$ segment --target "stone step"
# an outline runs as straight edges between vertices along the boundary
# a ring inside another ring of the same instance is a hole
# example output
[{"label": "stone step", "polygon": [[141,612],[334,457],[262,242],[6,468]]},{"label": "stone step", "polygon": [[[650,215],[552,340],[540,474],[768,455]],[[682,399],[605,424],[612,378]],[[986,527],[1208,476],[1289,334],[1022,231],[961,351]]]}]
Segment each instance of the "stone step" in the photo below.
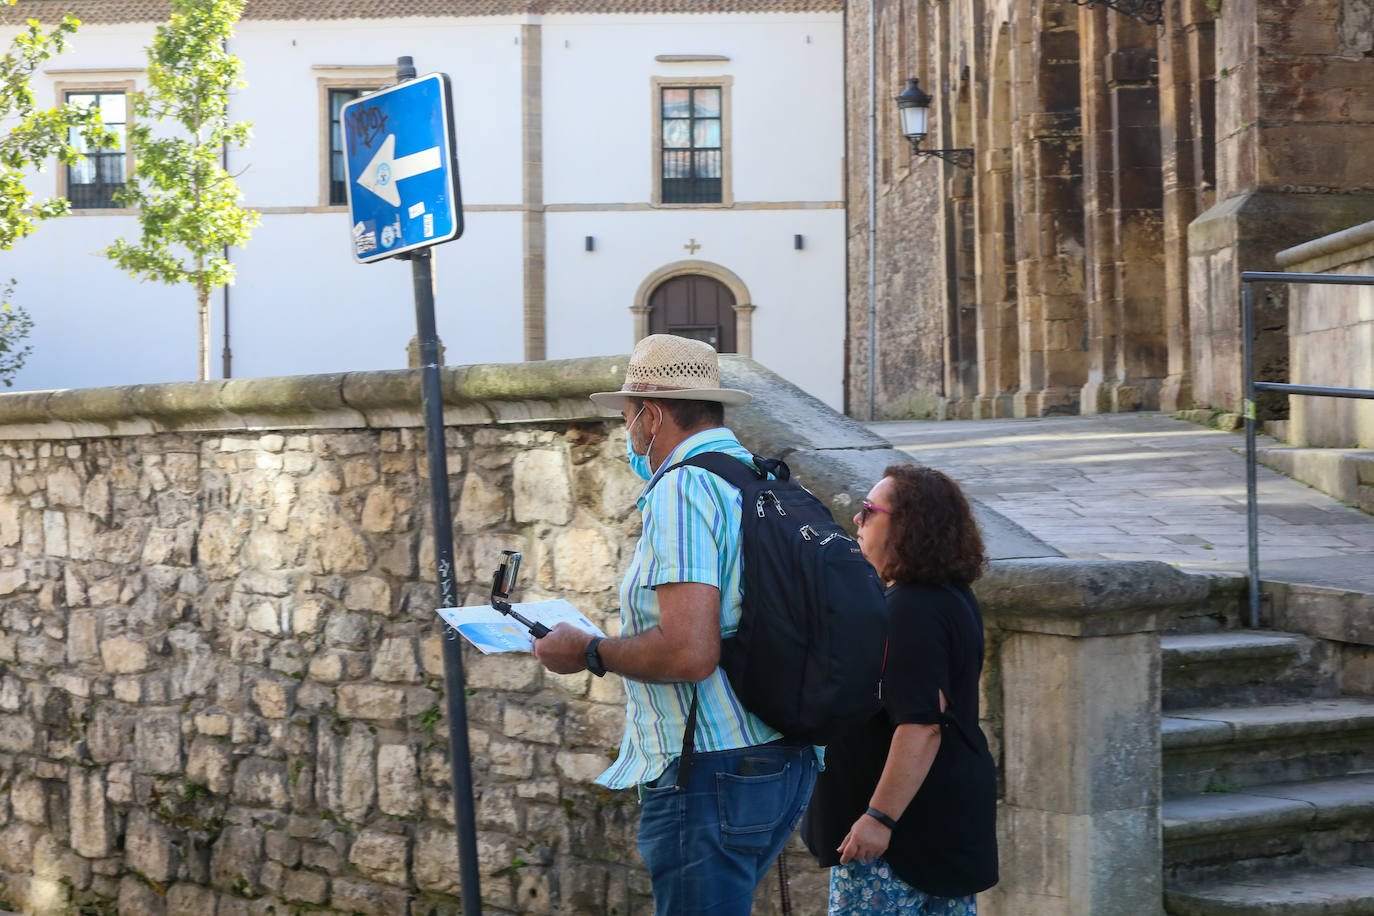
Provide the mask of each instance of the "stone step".
[{"label": "stone step", "polygon": [[1236,708],[1218,707],[1173,711],[1161,718],[1164,798],[1282,782],[1293,782],[1374,771],[1374,700],[1357,697],[1333,698]]},{"label": "stone step", "polygon": [[1167,885],[1165,893],[1165,911],[1172,916],[1367,916],[1374,913],[1374,868],[1346,866],[1332,868],[1275,870],[1262,875],[1197,884]]},{"label": "stone step", "polygon": [[1265,631],[1226,630],[1220,632],[1162,636],[1161,641],[1163,676],[1162,709],[1169,711],[1201,706],[1209,707],[1266,704],[1309,698],[1334,696],[1338,691],[1336,658],[1330,643],[1294,634]]},{"label": "stone step", "polygon": [[1329,779],[1255,786],[1234,792],[1210,792],[1166,800],[1161,807],[1166,880],[1195,882],[1201,880],[1268,872],[1278,864],[1286,866],[1338,866],[1363,859],[1374,840],[1374,772]]}]

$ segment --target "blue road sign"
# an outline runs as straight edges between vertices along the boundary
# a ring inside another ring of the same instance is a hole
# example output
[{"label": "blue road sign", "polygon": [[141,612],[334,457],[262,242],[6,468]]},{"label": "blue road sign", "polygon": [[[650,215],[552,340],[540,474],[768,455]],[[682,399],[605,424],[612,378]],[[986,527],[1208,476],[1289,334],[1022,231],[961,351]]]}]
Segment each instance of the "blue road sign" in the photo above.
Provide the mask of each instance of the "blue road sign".
[{"label": "blue road sign", "polygon": [[357,261],[367,263],[455,239],[463,233],[463,222],[452,114],[450,81],[446,74],[432,73],[350,101],[341,110],[346,185],[350,209],[353,254]]}]

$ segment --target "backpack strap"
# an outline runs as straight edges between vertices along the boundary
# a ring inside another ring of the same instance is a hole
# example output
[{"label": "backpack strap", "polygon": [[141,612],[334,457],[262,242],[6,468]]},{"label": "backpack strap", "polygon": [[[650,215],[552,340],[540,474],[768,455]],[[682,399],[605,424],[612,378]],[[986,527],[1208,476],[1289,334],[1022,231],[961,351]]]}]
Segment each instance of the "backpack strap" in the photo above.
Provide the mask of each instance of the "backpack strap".
[{"label": "backpack strap", "polygon": [[670,472],[685,466],[697,467],[715,474],[742,491],[748,485],[759,481],[770,475],[780,481],[790,480],[790,470],[783,460],[767,458],[757,455],[752,455],[754,467],[723,452],[703,452],[670,466],[657,475],[649,489]]},{"label": "backpack strap", "polygon": [[698,695],[699,684],[693,684],[690,708],[684,732],[683,742],[676,783],[677,789],[685,791],[689,783],[692,770],[699,696]]},{"label": "backpack strap", "polygon": [[[742,491],[746,485],[762,480],[770,472],[784,480],[791,474],[782,460],[753,457],[756,468],[751,468],[742,461],[720,452],[705,452],[670,466],[657,475],[650,485],[649,490],[667,474],[684,466],[698,467],[715,474]],[[699,700],[698,685],[694,684],[689,712],[685,726],[676,784],[680,790],[685,790],[690,780],[692,769]]]}]

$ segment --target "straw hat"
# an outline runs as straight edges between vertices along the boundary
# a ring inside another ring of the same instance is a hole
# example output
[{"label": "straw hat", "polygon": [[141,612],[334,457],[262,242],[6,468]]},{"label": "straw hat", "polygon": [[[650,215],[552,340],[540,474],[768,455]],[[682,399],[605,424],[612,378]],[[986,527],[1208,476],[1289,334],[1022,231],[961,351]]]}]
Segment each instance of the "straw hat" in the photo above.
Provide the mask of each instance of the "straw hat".
[{"label": "straw hat", "polygon": [[712,401],[734,406],[747,404],[753,397],[745,391],[720,387],[717,352],[705,342],[667,334],[654,334],[643,338],[635,346],[626,369],[625,380],[620,391],[592,393],[589,397],[600,407],[619,409],[627,396],[688,400]]}]

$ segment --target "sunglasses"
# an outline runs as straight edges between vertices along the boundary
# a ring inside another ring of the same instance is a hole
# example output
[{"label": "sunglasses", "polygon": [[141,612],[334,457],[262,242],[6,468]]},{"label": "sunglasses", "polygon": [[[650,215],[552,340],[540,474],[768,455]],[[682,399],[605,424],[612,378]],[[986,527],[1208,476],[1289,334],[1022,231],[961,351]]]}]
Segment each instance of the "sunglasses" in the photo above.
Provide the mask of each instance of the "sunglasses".
[{"label": "sunglasses", "polygon": [[867,523],[870,517],[873,512],[879,512],[890,515],[891,510],[875,505],[867,500],[863,500],[860,515],[859,524],[863,525]]}]

